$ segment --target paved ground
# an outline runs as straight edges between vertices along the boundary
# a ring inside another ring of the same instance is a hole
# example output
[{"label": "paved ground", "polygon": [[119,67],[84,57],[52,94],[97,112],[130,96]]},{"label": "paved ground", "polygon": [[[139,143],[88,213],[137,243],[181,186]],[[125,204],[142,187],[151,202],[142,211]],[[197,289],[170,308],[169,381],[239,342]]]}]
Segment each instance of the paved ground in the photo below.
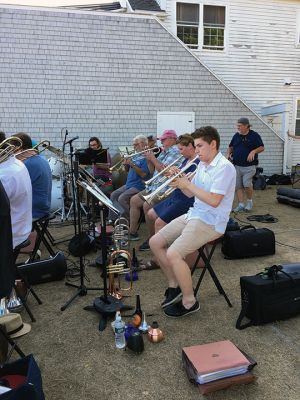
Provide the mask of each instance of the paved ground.
[{"label": "paved ground", "polygon": [[[134,285],[132,297],[125,300],[126,304],[134,304],[134,294],[140,294],[143,310],[149,315],[147,319],[149,323],[156,319],[165,335],[165,340],[159,344],[152,344],[145,339],[145,352],[140,355],[115,349],[113,332],[109,326],[103,333],[98,332],[99,314],[83,310],[84,306],[91,304],[103,292],[97,291],[77,299],[62,313],[59,308],[75,293],[75,289],[65,286],[63,281],[36,286],[36,290],[44,302],[39,307],[31,297],[30,304],[37,319],[29,334],[19,339],[18,343],[26,353],[33,353],[42,370],[45,394],[48,400],[116,399],[199,399],[200,393],[188,380],[181,366],[181,348],[185,346],[229,339],[253,356],[259,362],[254,372],[259,379],[254,383],[229,389],[208,396],[214,400],[244,399],[259,400],[270,398],[277,400],[287,399],[292,400],[300,399],[299,375],[300,367],[299,360],[300,316],[289,320],[251,328],[241,331],[235,330],[235,323],[240,310],[240,299],[239,276],[256,274],[266,267],[276,263],[300,262],[299,229],[299,209],[276,203],[276,188],[272,187],[264,191],[256,191],[254,214],[270,213],[278,218],[278,222],[267,227],[275,231],[277,243],[275,256],[230,261],[224,259],[218,247],[214,256],[213,265],[234,307],[229,308],[214,286],[210,278],[206,275],[199,295],[201,306],[200,312],[181,320],[167,319],[159,307],[165,287],[160,271],[144,271],[139,274],[139,280]],[[91,253],[85,261],[86,286],[102,286],[99,269],[88,266],[89,261],[93,262],[98,254]],[[72,227],[55,226],[51,230],[55,238],[72,236]],[[143,240],[147,236],[143,224],[140,231]],[[238,217],[245,222],[247,214],[241,213]],[[152,254],[144,253],[137,256],[149,258]],[[28,321],[28,316],[22,313],[24,320]],[[257,222],[255,226],[267,226]],[[77,266],[79,259],[74,259]]]}]

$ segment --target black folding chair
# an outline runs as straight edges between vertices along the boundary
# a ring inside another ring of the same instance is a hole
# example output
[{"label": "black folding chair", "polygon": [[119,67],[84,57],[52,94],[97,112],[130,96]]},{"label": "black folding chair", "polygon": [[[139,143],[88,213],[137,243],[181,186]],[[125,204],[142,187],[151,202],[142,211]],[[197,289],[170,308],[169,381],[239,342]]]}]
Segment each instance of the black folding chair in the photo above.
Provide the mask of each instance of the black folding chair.
[{"label": "black folding chair", "polygon": [[[209,242],[198,249],[198,255],[196,260],[192,268],[191,273],[193,275],[195,271],[200,260],[202,259],[204,263],[204,266],[202,270],[194,291],[194,295],[196,296],[200,287],[202,281],[207,270],[208,271],[212,279],[220,294],[223,295],[229,307],[232,307],[232,305],[218,278],[211,264],[211,260],[217,245],[221,241],[221,237],[219,239]],[[209,245],[211,246],[210,250],[207,250]]]}]

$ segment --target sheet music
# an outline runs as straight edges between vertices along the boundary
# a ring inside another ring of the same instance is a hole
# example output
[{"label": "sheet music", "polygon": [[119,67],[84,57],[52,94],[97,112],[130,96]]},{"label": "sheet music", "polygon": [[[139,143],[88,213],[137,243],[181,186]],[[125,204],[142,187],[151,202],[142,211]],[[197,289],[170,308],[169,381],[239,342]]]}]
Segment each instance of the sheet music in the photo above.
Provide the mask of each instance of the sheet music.
[{"label": "sheet music", "polygon": [[86,182],[78,179],[77,183],[96,198],[101,204],[103,204],[118,215],[120,214],[119,210],[114,206],[112,202],[96,185],[97,184],[89,184]]}]

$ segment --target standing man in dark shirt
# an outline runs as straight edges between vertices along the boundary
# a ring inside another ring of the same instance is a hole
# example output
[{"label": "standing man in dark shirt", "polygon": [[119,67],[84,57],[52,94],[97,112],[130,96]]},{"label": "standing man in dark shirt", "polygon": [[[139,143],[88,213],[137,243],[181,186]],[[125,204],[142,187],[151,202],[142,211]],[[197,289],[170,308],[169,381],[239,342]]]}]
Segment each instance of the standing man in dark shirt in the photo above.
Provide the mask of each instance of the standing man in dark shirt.
[{"label": "standing man in dark shirt", "polygon": [[[250,124],[248,118],[239,118],[237,125],[238,132],[233,137],[229,145],[227,152],[227,159],[231,158],[236,170],[236,189],[238,201],[239,202],[237,206],[233,211],[235,212],[252,210],[253,206],[253,190],[252,179],[255,174],[258,163],[258,154],[264,151],[264,144],[259,134],[251,129],[250,128]],[[244,200],[246,196],[246,205]]]}]

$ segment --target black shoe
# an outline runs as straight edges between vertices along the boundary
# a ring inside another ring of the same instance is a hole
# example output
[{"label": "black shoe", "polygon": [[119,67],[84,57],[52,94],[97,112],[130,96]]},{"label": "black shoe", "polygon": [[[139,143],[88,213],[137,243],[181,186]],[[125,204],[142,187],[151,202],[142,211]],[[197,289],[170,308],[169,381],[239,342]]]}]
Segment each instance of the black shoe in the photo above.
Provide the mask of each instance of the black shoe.
[{"label": "black shoe", "polygon": [[189,309],[187,309],[183,306],[182,301],[179,302],[175,304],[173,304],[163,310],[166,316],[176,318],[191,314],[199,310],[200,310],[200,305],[198,301],[196,300],[195,304]]},{"label": "black shoe", "polygon": [[139,246],[139,250],[142,251],[149,251],[150,249],[149,242],[148,238],[143,244]]},{"label": "black shoe", "polygon": [[163,308],[168,307],[168,306],[177,302],[181,300],[182,294],[181,290],[178,286],[177,288],[167,288],[165,292],[165,300],[161,303],[161,307]]},{"label": "black shoe", "polygon": [[140,238],[138,234],[139,233],[129,233],[129,240],[132,241],[136,241],[140,240]]}]

